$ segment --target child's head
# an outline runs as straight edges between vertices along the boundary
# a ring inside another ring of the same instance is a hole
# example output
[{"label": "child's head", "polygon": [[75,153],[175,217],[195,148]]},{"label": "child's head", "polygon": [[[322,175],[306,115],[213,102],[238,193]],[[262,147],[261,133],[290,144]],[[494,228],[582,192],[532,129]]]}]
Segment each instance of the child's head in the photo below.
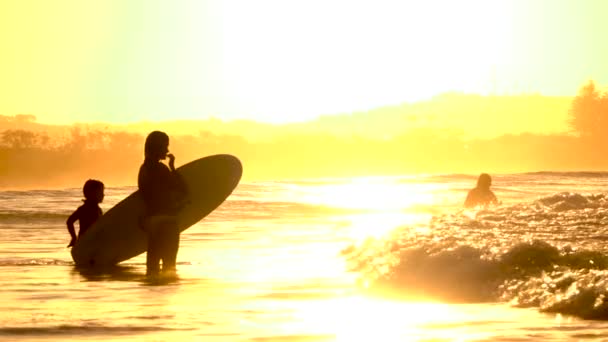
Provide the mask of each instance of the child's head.
[{"label": "child's head", "polygon": [[479,177],[477,183],[477,187],[480,188],[488,188],[490,187],[492,182],[491,177],[490,175],[486,173],[482,173]]},{"label": "child's head", "polygon": [[93,201],[97,203],[102,203],[104,196],[104,185],[101,181],[90,179],[85,182],[83,189],[84,196],[86,200]]},{"label": "child's head", "polygon": [[163,132],[159,131],[152,131],[147,137],[145,143],[145,158],[147,159],[158,160],[165,159],[168,152],[169,138],[167,134]]}]

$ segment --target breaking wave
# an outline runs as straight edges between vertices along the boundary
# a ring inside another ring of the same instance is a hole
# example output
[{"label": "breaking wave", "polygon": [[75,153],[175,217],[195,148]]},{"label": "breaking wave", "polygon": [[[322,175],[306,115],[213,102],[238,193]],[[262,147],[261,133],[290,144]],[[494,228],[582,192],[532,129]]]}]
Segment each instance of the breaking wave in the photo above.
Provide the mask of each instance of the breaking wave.
[{"label": "breaking wave", "polygon": [[538,307],[541,311],[567,314],[592,319],[608,319],[608,256],[605,244],[608,239],[608,197],[602,194],[584,195],[573,193],[559,193],[530,202],[478,211],[463,211],[434,217],[427,225],[399,227],[384,239],[370,239],[358,246],[352,246],[343,251],[351,269],[360,273],[359,284],[372,293],[413,299],[428,298],[454,302],[508,302],[517,307]]}]

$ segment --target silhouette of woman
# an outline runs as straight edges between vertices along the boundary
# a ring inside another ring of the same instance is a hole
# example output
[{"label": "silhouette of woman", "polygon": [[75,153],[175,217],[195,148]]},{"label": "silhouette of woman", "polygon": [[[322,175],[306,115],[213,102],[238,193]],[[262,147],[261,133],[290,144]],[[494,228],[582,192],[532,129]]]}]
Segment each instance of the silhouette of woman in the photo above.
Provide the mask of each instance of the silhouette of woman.
[{"label": "silhouette of woman", "polygon": [[498,204],[498,201],[495,195],[490,189],[492,181],[490,175],[486,173],[482,173],[478,178],[476,187],[470,190],[466,198],[464,205],[467,208],[471,208],[480,206],[485,207],[494,204]]},{"label": "silhouette of woman", "polygon": [[[155,131],[149,134],[145,142],[145,159],[140,169],[138,177],[138,186],[144,202],[146,211],[142,224],[144,230],[148,236],[148,243],[146,263],[148,275],[158,275],[161,259],[163,272],[175,272],[176,260],[179,244],[179,231],[175,215],[187,199],[187,191],[185,183],[175,169],[175,156],[169,153],[169,136],[163,132]],[[169,158],[168,167],[160,161]]]}]

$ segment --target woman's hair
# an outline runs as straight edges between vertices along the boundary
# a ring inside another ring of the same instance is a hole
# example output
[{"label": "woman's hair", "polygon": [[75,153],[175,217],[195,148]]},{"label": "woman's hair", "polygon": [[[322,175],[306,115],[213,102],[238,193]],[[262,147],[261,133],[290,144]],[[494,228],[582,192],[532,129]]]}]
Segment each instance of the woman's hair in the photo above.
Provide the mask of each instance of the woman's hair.
[{"label": "woman's hair", "polygon": [[482,173],[478,178],[477,183],[477,187],[480,188],[489,188],[491,185],[492,181],[490,175],[486,173]]},{"label": "woman's hair", "polygon": [[144,149],[145,154],[145,158],[159,159],[161,158],[162,148],[169,144],[169,138],[167,134],[163,132],[159,131],[152,131],[147,137],[145,141],[145,145]]},{"label": "woman's hair", "polygon": [[102,189],[104,188],[104,184],[100,181],[98,180],[90,179],[85,182],[85,183],[83,187],[83,192],[85,199],[89,200],[93,199],[97,190]]}]

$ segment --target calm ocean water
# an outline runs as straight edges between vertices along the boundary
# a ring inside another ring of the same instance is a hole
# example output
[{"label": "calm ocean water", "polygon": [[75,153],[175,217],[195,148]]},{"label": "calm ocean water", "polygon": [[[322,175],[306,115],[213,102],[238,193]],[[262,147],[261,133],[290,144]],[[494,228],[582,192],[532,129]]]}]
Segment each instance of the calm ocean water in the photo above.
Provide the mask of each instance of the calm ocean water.
[{"label": "calm ocean water", "polygon": [[[462,211],[461,206],[467,190],[475,184],[476,175],[418,176],[242,183],[219,209],[183,233],[178,260],[178,279],[161,283],[145,279],[145,255],[127,261],[111,273],[95,274],[75,269],[67,247],[69,237],[65,225],[66,218],[81,202],[81,189],[12,191],[0,191],[0,341],[84,340],[126,341],[515,341],[608,340],[608,247],[608,173],[543,173],[495,175],[493,189],[503,204],[492,211]],[[131,187],[105,189],[104,212],[135,190]]]}]

